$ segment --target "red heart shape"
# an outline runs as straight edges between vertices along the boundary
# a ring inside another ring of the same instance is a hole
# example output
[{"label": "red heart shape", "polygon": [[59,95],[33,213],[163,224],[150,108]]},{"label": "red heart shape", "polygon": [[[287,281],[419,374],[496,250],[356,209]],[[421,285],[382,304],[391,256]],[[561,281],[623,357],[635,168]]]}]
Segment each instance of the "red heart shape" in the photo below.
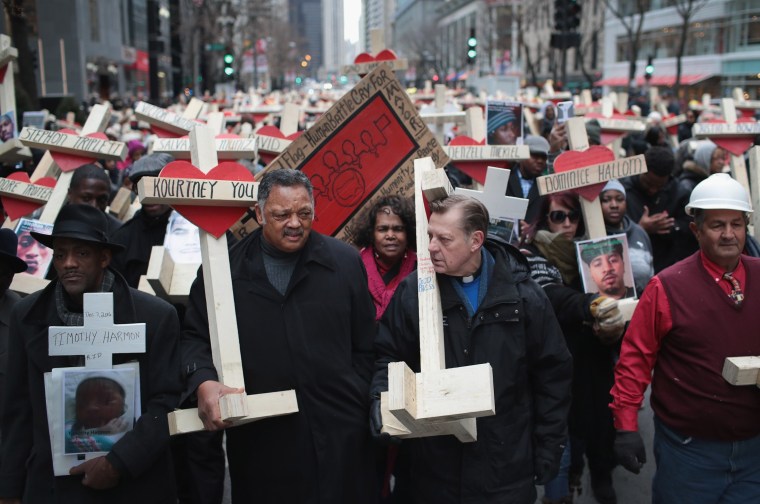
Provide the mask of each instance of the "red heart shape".
[{"label": "red heart shape", "polygon": [[252,114],[254,119],[255,123],[259,123],[265,119],[269,114],[267,113],[263,113],[265,114]]},{"label": "red heart shape", "polygon": [[8,64],[4,65],[0,68],[0,83],[4,83],[4,81],[8,66]]},{"label": "red heart shape", "polygon": [[[0,200],[8,216],[12,221],[28,215],[45,205],[22,200],[8,196],[1,196]],[[5,177],[10,180],[14,180],[27,183],[31,183],[28,173],[21,171],[16,171]],[[33,185],[52,188],[56,186],[56,179],[52,177],[46,177],[40,179],[33,183]]]},{"label": "red heart shape", "polygon": [[385,49],[381,51],[375,56],[375,61],[383,61],[396,60],[397,56],[393,50],[389,49]]},{"label": "red heart shape", "polygon": [[[484,185],[488,166],[492,166],[502,168],[506,168],[511,164],[507,161],[488,160],[486,161],[452,161],[453,165],[479,183]],[[480,142],[466,135],[454,137],[450,142],[448,146],[475,145],[485,145],[485,139]]]},{"label": "red heart shape", "polygon": [[[728,137],[717,136],[715,137],[709,138],[717,145],[728,151],[735,156],[742,156],[746,150],[753,145],[754,140],[754,136],[746,136]],[[754,118],[745,118],[744,117],[737,119],[737,123],[755,122]],[[713,123],[726,124],[726,121],[722,120],[709,120],[708,123]]]},{"label": "red heart shape", "polygon": [[273,137],[283,139],[287,138],[286,137],[277,126],[268,125],[260,128],[256,133],[257,135],[261,135]]},{"label": "red heart shape", "polygon": [[[173,205],[174,209],[195,225],[218,238],[223,234],[246,213],[247,207],[217,207],[185,205]],[[222,162],[205,174],[199,169],[187,161],[178,160],[167,164],[160,173],[159,177],[241,181],[255,181],[250,171],[240,164],[235,162]]]},{"label": "red heart shape", "polygon": [[367,63],[375,61],[375,59],[371,54],[364,52],[356,56],[354,62],[356,64]]},{"label": "red heart shape", "polygon": [[180,138],[182,135],[165,130],[153,125],[152,124],[151,129],[155,135],[159,138]]},{"label": "red heart shape", "polygon": [[[677,135],[678,133],[678,129],[679,125],[675,123],[675,125],[667,127],[666,128],[667,131],[669,135]],[[663,118],[663,121],[676,117],[676,114],[669,114]]]},{"label": "red heart shape", "polygon": [[[554,162],[554,170],[559,173],[594,165],[614,161],[615,159],[614,151],[602,146],[592,146],[584,151],[568,151],[564,152],[557,157]],[[606,184],[606,182],[584,187],[576,190],[577,193],[588,201],[594,201]]]},{"label": "red heart shape", "polygon": [[[57,165],[58,165],[63,172],[68,172],[74,170],[82,165],[92,163],[97,158],[59,152],[49,151]],[[100,139],[109,140],[106,134],[102,132],[95,132],[83,136]],[[62,129],[59,132],[71,135],[78,136],[75,131],[68,129]]]}]

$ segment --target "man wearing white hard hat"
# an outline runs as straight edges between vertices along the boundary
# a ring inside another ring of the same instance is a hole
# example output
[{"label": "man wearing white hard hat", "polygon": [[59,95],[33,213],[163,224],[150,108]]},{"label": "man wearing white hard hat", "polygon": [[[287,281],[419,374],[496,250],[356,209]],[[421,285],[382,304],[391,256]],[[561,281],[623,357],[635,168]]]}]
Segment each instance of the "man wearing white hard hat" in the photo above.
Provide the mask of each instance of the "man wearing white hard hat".
[{"label": "man wearing white hard hat", "polygon": [[685,210],[695,220],[689,225],[699,244],[699,251],[655,275],[646,288],[624,337],[619,361],[616,367],[611,406],[617,431],[615,449],[618,461],[627,469],[637,474],[647,458],[637,426],[637,416],[647,384],[652,381],[651,404],[655,417],[654,455],[657,467],[653,484],[653,502],[662,504],[760,502],[760,390],[756,387],[734,387],[722,378],[721,372],[726,357],[760,355],[760,260],[743,255],[748,218],[752,210],[747,191],[727,174],[713,174],[696,186]]}]

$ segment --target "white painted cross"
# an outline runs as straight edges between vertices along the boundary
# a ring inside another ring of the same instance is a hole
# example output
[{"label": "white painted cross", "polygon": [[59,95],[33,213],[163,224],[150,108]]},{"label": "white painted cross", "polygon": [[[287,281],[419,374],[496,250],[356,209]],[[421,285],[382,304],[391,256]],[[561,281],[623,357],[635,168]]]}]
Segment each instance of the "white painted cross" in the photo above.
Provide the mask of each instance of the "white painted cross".
[{"label": "white painted cross", "polygon": [[440,145],[444,145],[445,124],[455,123],[460,124],[467,122],[465,112],[460,111],[456,105],[448,104],[446,99],[447,89],[445,85],[440,84],[436,84],[434,105],[425,105],[421,107],[419,116],[427,123],[435,125],[435,136]]},{"label": "white painted cross", "polygon": [[[14,68],[16,60],[18,54],[17,49],[11,46],[11,38],[7,35],[0,33],[0,114],[4,114],[8,113],[12,115],[14,133],[14,137],[18,129],[18,113],[16,107],[14,75]],[[17,138],[12,138],[0,143],[0,161],[7,162],[17,162],[32,158],[31,150],[22,144]]]},{"label": "white painted cross", "polygon": [[[544,195],[582,189],[588,186],[604,183],[610,180],[646,173],[647,169],[644,155],[614,159],[612,153],[605,154],[605,148],[596,146],[594,150],[590,151],[583,118],[571,118],[566,123],[570,151],[561,154],[555,161],[556,173],[536,178],[540,195]],[[606,237],[607,234],[598,193],[591,202],[581,195],[580,199],[585,226],[590,239]],[[618,305],[625,319],[629,321],[637,302],[630,299],[621,299]],[[566,159],[573,167],[565,171],[557,171]],[[581,156],[579,151],[584,152]]]},{"label": "white painted cross", "polygon": [[[112,358],[114,354],[127,354],[146,353],[146,323],[114,324],[114,312],[113,293],[108,293],[84,293],[84,325],[80,327],[72,326],[50,326],[48,332],[48,352],[50,356],[84,356],[86,370],[113,369]],[[103,455],[99,453],[86,453],[75,456],[62,454],[59,447],[63,445],[62,435],[64,422],[60,415],[61,395],[60,368],[55,368],[44,376],[46,395],[46,399],[50,428],[51,450],[53,454],[54,475],[59,476],[69,475],[69,469],[87,460]],[[129,367],[138,367],[129,363]]]},{"label": "white painted cross", "polygon": [[369,73],[381,64],[386,63],[394,72],[408,69],[408,61],[403,58],[397,58],[393,52],[386,49],[386,45],[384,31],[379,28],[370,29],[370,49],[374,56],[365,53],[358,55],[353,64],[343,66],[341,70],[343,74],[352,74],[365,75]]},{"label": "white painted cross", "polygon": [[198,123],[194,120],[200,116],[205,102],[196,98],[192,98],[184,111],[181,115],[145,102],[138,102],[135,107],[135,115],[139,120],[143,120],[150,124],[159,136],[182,136],[187,135]]},{"label": "white painted cross", "polygon": [[[646,127],[644,123],[639,119],[634,117],[628,118],[619,115],[615,117],[614,110],[615,106],[613,101],[608,96],[601,99],[601,106],[602,110],[601,114],[595,114],[591,113],[584,116],[586,120],[596,119],[599,123],[602,134],[607,133],[617,138],[608,143],[617,157],[619,152],[623,134],[630,133],[640,133],[644,131]],[[601,144],[605,144],[604,139]]]},{"label": "white painted cross", "polygon": [[488,209],[490,218],[505,221],[517,219],[524,219],[527,209],[529,201],[523,198],[505,196],[509,180],[510,170],[489,166],[487,172],[483,191],[461,188],[456,188],[454,192],[457,194],[461,194],[472,197],[481,201]]},{"label": "white painted cross", "polygon": [[[244,388],[245,384],[234,300],[226,234],[222,233],[216,238],[201,228],[200,235],[203,273],[208,313],[210,340],[213,360],[220,382],[232,388]],[[264,418],[294,413],[298,408],[294,390],[255,395],[233,394],[223,396],[220,400],[221,419],[231,421],[237,425]],[[171,179],[173,186],[164,188],[160,185],[154,185],[155,177],[143,177],[138,184],[138,191],[142,201],[153,201],[148,193],[155,189],[161,196],[154,201],[195,205],[219,205],[213,200],[217,196],[215,183],[232,186],[232,181],[203,179]],[[218,165],[213,131],[205,125],[198,125],[190,132],[191,164],[205,174],[209,172]],[[168,415],[171,435],[204,430],[196,409],[176,410]],[[253,182],[240,182],[244,195],[233,200],[242,206],[250,206],[255,203],[258,186]]]},{"label": "white painted cross", "polygon": [[423,190],[429,202],[449,195],[452,191],[444,170],[436,168],[431,158],[415,159],[415,208],[417,225],[419,325],[420,333],[420,373],[416,374],[403,362],[389,363],[388,368],[388,393],[381,393],[381,403],[384,407],[383,416],[383,431],[398,437],[422,437],[451,434],[463,442],[472,442],[477,439],[476,418],[495,414],[492,368],[489,363],[445,369],[443,317],[437,280],[428,249],[429,241],[427,231],[428,225],[423,199]]}]

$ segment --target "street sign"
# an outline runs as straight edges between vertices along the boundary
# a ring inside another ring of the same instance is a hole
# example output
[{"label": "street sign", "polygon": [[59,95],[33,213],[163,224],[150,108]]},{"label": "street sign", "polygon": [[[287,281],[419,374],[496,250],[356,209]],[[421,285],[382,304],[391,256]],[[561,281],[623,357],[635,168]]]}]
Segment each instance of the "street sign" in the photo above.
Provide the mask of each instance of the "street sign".
[{"label": "street sign", "polygon": [[221,51],[225,49],[225,44],[221,43],[210,43],[205,45],[205,50],[208,51]]}]

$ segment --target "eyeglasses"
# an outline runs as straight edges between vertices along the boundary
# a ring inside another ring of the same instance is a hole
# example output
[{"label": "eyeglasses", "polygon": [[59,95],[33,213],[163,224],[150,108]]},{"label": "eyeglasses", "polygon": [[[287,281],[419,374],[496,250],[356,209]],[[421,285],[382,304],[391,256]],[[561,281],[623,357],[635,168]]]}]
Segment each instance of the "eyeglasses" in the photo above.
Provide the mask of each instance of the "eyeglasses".
[{"label": "eyeglasses", "polygon": [[570,212],[560,211],[553,211],[549,213],[549,217],[550,221],[556,224],[560,224],[569,218],[571,223],[575,223],[579,221],[581,215],[580,211],[576,210],[571,210]]}]

